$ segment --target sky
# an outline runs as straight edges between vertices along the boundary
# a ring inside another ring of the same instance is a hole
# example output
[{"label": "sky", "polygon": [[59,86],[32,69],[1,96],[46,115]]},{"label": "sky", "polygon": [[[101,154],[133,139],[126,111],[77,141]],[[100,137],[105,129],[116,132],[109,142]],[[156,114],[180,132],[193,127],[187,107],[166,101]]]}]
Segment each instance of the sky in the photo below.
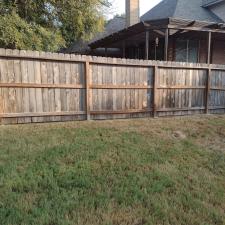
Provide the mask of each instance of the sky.
[{"label": "sky", "polygon": [[[113,15],[117,14],[121,14],[125,13],[125,0],[111,0],[112,4],[112,15],[108,15],[108,16],[110,20],[113,16]],[[142,15],[153,7],[161,1],[162,0],[140,0],[140,15]]]}]

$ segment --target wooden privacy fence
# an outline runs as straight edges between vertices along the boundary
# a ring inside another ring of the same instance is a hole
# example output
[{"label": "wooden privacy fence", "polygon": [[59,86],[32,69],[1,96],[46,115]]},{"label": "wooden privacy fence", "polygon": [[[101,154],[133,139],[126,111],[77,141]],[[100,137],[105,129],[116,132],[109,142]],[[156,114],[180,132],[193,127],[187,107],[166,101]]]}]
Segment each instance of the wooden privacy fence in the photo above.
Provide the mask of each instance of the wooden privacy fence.
[{"label": "wooden privacy fence", "polygon": [[225,66],[218,65],[194,64],[152,61],[120,59],[61,54],[38,52],[11,50],[0,49],[0,124],[60,121],[94,119],[109,119],[154,116],[160,116],[183,115],[207,113],[225,113]]}]

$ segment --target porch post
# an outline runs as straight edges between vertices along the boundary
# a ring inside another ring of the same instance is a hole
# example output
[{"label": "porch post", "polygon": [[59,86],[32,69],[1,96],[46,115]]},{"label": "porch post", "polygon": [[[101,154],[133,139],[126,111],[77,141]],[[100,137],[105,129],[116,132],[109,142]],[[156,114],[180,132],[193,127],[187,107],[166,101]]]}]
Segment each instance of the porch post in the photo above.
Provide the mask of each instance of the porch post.
[{"label": "porch post", "polygon": [[211,62],[211,47],[212,33],[210,32],[208,32],[208,51],[207,60],[207,64],[210,64]]},{"label": "porch post", "polygon": [[146,33],[145,47],[145,59],[148,60],[149,60],[149,30],[147,30]]},{"label": "porch post", "polygon": [[126,49],[125,41],[123,41],[122,53],[122,57],[125,58],[126,56],[126,51],[125,53]]},{"label": "porch post", "polygon": [[165,36],[164,51],[164,61],[168,61],[168,50],[169,36],[169,29],[167,28],[165,32]]},{"label": "porch post", "polygon": [[105,57],[108,57],[108,48],[105,48]]}]

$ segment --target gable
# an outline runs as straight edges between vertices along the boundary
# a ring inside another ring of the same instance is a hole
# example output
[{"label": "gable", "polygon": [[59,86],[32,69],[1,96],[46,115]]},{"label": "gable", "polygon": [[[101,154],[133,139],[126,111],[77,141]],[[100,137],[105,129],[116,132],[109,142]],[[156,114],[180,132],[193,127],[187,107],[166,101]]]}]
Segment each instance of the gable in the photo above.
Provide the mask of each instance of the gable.
[{"label": "gable", "polygon": [[164,0],[150,10],[142,16],[141,17],[141,21],[146,21],[162,19],[166,18],[173,17],[174,13],[176,9],[176,7],[178,0]]},{"label": "gable", "polygon": [[219,1],[221,2],[214,5],[211,5],[209,8],[209,10],[221,19],[222,19],[224,23],[225,21],[225,1]]},{"label": "gable", "polygon": [[225,1],[223,0],[202,0],[202,6],[205,7],[209,7],[213,5],[215,5],[219,3]]},{"label": "gable", "polygon": [[156,6],[141,17],[142,22],[143,21],[154,20],[172,17],[190,20],[196,20],[210,22],[217,22],[215,23],[223,22],[223,20],[218,17],[218,16],[208,9],[203,7],[202,6],[202,0],[164,0],[161,2]]},{"label": "gable", "polygon": [[175,12],[174,17],[185,19],[195,20],[211,22],[222,22],[220,18],[219,18],[209,10],[203,7],[202,6],[202,0],[178,0],[177,6]]}]

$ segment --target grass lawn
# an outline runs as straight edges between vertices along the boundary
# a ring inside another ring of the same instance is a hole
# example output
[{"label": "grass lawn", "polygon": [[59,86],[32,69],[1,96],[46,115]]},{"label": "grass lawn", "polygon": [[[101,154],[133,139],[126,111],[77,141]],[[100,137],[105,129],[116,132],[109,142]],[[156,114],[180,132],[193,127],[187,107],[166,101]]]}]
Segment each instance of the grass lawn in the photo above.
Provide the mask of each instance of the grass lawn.
[{"label": "grass lawn", "polygon": [[77,122],[7,126],[0,126],[0,225],[6,225],[146,225],[193,225],[225,225],[225,116],[192,117],[106,121]]}]

